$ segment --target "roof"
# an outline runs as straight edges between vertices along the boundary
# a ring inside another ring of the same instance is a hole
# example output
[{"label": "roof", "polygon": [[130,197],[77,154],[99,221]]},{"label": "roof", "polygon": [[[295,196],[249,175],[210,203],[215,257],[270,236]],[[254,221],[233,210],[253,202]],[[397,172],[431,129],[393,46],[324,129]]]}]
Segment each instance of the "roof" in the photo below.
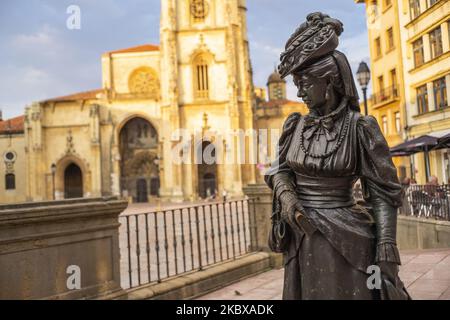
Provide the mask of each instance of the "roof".
[{"label": "roof", "polygon": [[111,51],[110,51],[105,54],[109,54],[128,53],[142,52],[153,51],[159,51],[159,47],[158,45],[148,44],[143,44],[145,45],[141,45],[128,48]]},{"label": "roof", "polygon": [[94,90],[86,91],[72,94],[64,96],[48,99],[41,102],[54,102],[73,101],[94,99],[96,99],[98,94],[104,92],[104,90],[102,89],[96,89]]},{"label": "roof", "polygon": [[0,134],[4,134],[23,133],[24,131],[24,122],[25,116],[23,115],[14,118],[2,121],[0,121]]},{"label": "roof", "polygon": [[286,82],[284,79],[282,79],[280,74],[276,71],[275,71],[269,76],[268,81],[268,85],[269,83]]}]

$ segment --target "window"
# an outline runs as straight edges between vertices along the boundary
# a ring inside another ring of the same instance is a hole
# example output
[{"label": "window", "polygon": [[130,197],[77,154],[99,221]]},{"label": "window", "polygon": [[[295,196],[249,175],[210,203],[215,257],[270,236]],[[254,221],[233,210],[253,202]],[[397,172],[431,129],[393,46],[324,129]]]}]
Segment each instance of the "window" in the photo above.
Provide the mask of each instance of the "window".
[{"label": "window", "polygon": [[379,37],[375,39],[375,57],[378,58],[381,56],[381,41],[380,37]]},{"label": "window", "polygon": [[427,86],[425,85],[418,87],[416,90],[417,99],[418,113],[421,114],[428,112],[428,99]]},{"label": "window", "polygon": [[440,109],[444,108],[448,106],[447,95],[446,84],[445,77],[443,77],[433,82],[433,89],[435,105],[436,109]]},{"label": "window", "polygon": [[420,0],[409,0],[410,14],[411,21],[413,19],[414,19],[420,15]]},{"label": "window", "polygon": [[158,77],[156,72],[152,68],[146,67],[140,67],[133,71],[130,76],[128,81],[129,91],[132,94],[136,96],[146,97],[151,99],[158,100],[160,95],[160,85]]},{"label": "window", "polygon": [[388,133],[388,127],[387,116],[382,116],[382,122],[383,132],[386,136]]},{"label": "window", "polygon": [[194,71],[195,79],[194,83],[195,89],[195,97],[200,98],[207,99],[209,96],[209,81],[208,64],[206,60],[201,56],[195,60],[194,65]]},{"label": "window", "polygon": [[437,57],[443,53],[442,34],[440,26],[435,29],[429,33],[430,40],[431,58],[432,59]]},{"label": "window", "polygon": [[438,0],[430,0],[426,1],[428,2],[428,7],[430,7],[437,3],[438,2],[440,1]]},{"label": "window", "polygon": [[396,69],[392,69],[390,72],[390,77],[392,92],[392,94],[394,98],[398,97],[398,89],[397,80]]},{"label": "window", "polygon": [[416,68],[424,63],[424,58],[423,39],[421,38],[413,42],[413,46],[414,64]]},{"label": "window", "polygon": [[397,133],[400,133],[401,131],[401,123],[400,112],[395,112],[395,128]]},{"label": "window", "polygon": [[5,189],[8,190],[14,190],[16,188],[15,183],[15,175],[13,174],[6,174],[5,177]]},{"label": "window", "polygon": [[392,27],[388,29],[386,33],[387,37],[387,49],[388,51],[394,49],[394,38],[393,29]]},{"label": "window", "polygon": [[383,76],[379,76],[377,79],[378,84],[379,92],[382,93],[384,89],[384,78]]}]

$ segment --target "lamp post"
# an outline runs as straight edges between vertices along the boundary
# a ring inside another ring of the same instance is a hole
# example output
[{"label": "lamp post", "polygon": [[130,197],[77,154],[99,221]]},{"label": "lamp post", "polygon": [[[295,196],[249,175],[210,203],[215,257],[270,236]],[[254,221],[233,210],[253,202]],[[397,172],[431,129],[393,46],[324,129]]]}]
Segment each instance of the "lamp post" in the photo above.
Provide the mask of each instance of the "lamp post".
[{"label": "lamp post", "polygon": [[367,94],[367,87],[370,80],[370,70],[367,64],[363,61],[362,61],[359,66],[356,75],[357,75],[357,79],[360,85],[363,92],[364,102],[365,115],[368,115]]},{"label": "lamp post", "polygon": [[53,197],[52,195],[53,200],[55,200],[55,177],[56,169],[56,165],[54,162],[51,166],[52,180],[52,193]]}]

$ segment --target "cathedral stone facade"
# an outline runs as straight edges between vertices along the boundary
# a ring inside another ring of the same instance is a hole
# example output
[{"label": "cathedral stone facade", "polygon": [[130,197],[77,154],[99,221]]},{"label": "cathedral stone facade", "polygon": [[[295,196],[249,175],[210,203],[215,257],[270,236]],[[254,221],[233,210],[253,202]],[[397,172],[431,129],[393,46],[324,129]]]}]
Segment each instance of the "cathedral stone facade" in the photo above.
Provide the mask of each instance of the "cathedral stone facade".
[{"label": "cathedral stone facade", "polygon": [[[251,137],[245,138],[244,148],[236,148],[235,136],[228,137],[227,133],[237,130],[248,132],[257,129],[260,119],[267,128],[267,117],[259,118],[257,112],[265,108],[265,102],[255,99],[247,33],[245,0],[163,0],[161,4],[160,45],[145,45],[104,53],[101,58],[102,72],[102,87],[98,89],[37,102],[27,107],[24,116],[16,119],[22,126],[14,133],[0,129],[0,144],[5,144],[5,156],[8,150],[14,153],[22,169],[13,171],[20,188],[11,189],[8,197],[0,196],[0,202],[30,201],[110,195],[122,196],[134,202],[149,202],[153,197],[175,201],[198,199],[226,191],[228,195],[241,195],[243,186],[257,181],[259,174],[254,163],[248,161],[228,163],[220,160],[237,149],[237,157],[247,156],[251,147]],[[285,86],[271,93],[271,100],[279,100],[280,108],[287,103]],[[205,149],[217,157],[215,162],[202,161]],[[195,160],[200,153],[200,161],[177,161],[180,155]],[[276,127],[280,127],[285,115],[276,120]],[[0,173],[6,175],[5,167],[1,166]],[[0,188],[6,188],[6,181]]]}]

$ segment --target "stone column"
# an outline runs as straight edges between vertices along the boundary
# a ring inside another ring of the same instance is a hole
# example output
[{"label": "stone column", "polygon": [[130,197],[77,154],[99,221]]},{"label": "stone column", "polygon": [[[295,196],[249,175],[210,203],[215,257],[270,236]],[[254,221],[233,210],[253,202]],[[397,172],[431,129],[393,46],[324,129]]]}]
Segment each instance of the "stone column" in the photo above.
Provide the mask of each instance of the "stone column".
[{"label": "stone column", "polygon": [[[258,251],[271,252],[268,246],[268,237],[271,227],[272,201],[272,190],[263,183],[261,184],[250,184],[244,187],[243,190],[244,194],[249,198],[250,224],[251,244],[251,251]],[[272,267],[280,267],[282,264],[282,255],[274,253],[271,256],[271,263]]]}]

